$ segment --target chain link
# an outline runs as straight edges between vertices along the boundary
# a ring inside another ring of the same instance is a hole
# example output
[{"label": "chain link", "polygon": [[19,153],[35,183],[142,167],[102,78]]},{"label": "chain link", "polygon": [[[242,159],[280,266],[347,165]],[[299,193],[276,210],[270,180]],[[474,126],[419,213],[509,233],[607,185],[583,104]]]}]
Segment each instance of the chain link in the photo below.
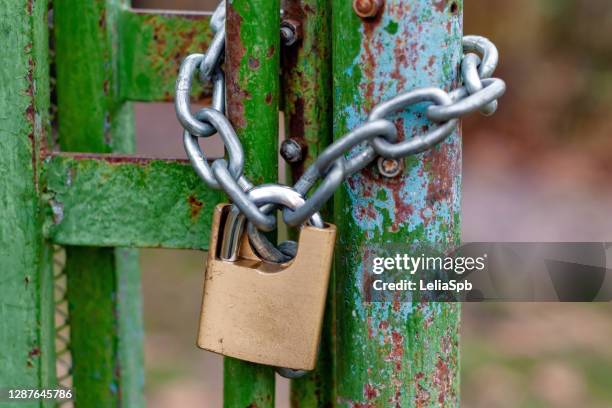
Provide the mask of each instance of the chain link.
[{"label": "chain link", "polygon": [[[450,92],[434,87],[417,89],[402,93],[374,107],[366,122],[336,141],[325,149],[292,188],[284,187],[274,192],[288,197],[271,201],[253,199],[253,185],[242,174],[244,159],[243,150],[234,130],[225,116],[225,86],[222,65],[225,48],[225,1],[215,11],[211,19],[211,26],[215,34],[207,52],[188,56],[181,65],[177,81],[175,106],[178,119],[184,129],[184,143],[187,154],[196,172],[209,187],[225,191],[234,202],[235,210],[243,214],[250,224],[247,229],[252,244],[267,260],[280,262],[287,257],[270,244],[257,230],[270,231],[276,229],[276,217],[271,213],[278,206],[283,207],[283,221],[290,226],[298,226],[309,220],[321,218],[317,213],[345,179],[368,165],[379,156],[388,159],[399,159],[426,151],[445,140],[456,128],[461,117],[476,111],[488,116],[496,112],[498,99],[506,92],[505,81],[492,77],[500,58],[494,44],[484,37],[466,35],[463,39],[464,56],[461,66],[461,75],[464,85]],[[396,125],[386,118],[419,103],[429,103],[425,116],[433,123],[426,132],[399,142]],[[211,81],[213,85],[212,105],[192,115],[190,101],[192,80],[197,71],[203,82]],[[219,132],[228,154],[228,161],[218,158],[210,166],[198,143],[198,137],[207,137]],[[302,198],[290,206],[284,204],[295,194]],[[311,191],[319,181],[318,187]]]}]

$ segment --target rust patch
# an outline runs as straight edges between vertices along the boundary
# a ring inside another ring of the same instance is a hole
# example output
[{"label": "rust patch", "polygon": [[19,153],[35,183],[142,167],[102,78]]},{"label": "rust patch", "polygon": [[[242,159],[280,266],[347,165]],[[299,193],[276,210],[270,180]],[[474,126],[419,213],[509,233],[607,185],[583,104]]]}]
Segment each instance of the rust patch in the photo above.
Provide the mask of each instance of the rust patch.
[{"label": "rust patch", "polygon": [[267,93],[265,97],[265,103],[269,105],[270,104],[272,103],[272,95],[271,93]]},{"label": "rust patch", "polygon": [[445,11],[447,4],[447,0],[435,0],[433,3],[435,10],[441,13]]},{"label": "rust patch", "polygon": [[452,389],[452,378],[451,371],[446,362],[439,358],[436,364],[436,369],[434,373],[433,384],[439,391],[438,398],[438,403],[444,405],[447,395]]},{"label": "rust patch", "polygon": [[[28,105],[24,113],[26,119],[30,126],[30,130],[27,135],[31,145],[31,153],[32,157],[31,159],[33,174],[33,180],[36,191],[39,190],[38,182],[39,178],[38,171],[38,151],[37,153],[38,146],[37,139],[35,134],[36,130],[36,111],[35,102],[34,79],[34,73],[36,64],[31,55],[28,58],[28,68],[26,76],[27,82],[27,87],[25,91],[30,100]],[[32,50],[32,43],[28,43],[24,48],[24,54],[31,54]]]},{"label": "rust patch", "polygon": [[249,97],[248,92],[242,89],[240,82],[240,62],[246,53],[244,46],[241,40],[241,30],[242,18],[235,10],[231,3],[227,3],[226,26],[226,33],[227,37],[226,44],[226,55],[225,64],[227,65],[226,74],[227,98],[227,112],[230,122],[237,128],[244,128],[246,124],[244,100]]},{"label": "rust patch", "polygon": [[188,197],[188,203],[190,207],[191,218],[194,219],[198,218],[200,214],[203,207],[203,203],[199,200],[198,200],[193,194]]},{"label": "rust patch", "polygon": [[376,69],[378,61],[378,57],[383,54],[383,44],[374,41],[376,30],[381,23],[384,9],[387,5],[382,5],[383,9],[374,18],[363,20],[364,34],[364,38],[362,42],[363,48],[361,58],[362,65],[361,69],[365,79],[365,85],[360,86],[364,88],[363,97],[364,103],[362,108],[364,112],[368,112],[380,101],[375,99],[375,83]]},{"label": "rust patch", "polygon": [[276,50],[274,45],[270,45],[270,46],[267,51],[266,56],[268,58],[272,58],[274,55]]},{"label": "rust patch", "polygon": [[417,384],[417,388],[414,399],[414,403],[415,407],[419,408],[428,407],[430,406],[430,395],[428,391],[421,384]]},{"label": "rust patch", "polygon": [[28,356],[29,358],[36,357],[41,355],[41,352],[39,348],[38,347],[34,347],[28,352]]},{"label": "rust patch", "polygon": [[136,164],[140,166],[146,166],[150,164],[154,161],[163,160],[164,162],[168,162],[189,165],[189,159],[157,159],[148,157],[111,154],[83,153],[61,152],[55,151],[49,153],[46,157],[63,157],[78,160],[96,160],[103,161],[110,164],[124,164],[122,163]]},{"label": "rust patch", "polygon": [[98,26],[103,29],[106,27],[106,8],[103,8],[99,16],[98,22]]},{"label": "rust patch", "polygon": [[[151,12],[139,10],[130,10],[130,13],[140,15],[145,26],[151,27],[153,41],[149,41],[146,56],[148,61],[146,65],[152,67],[160,77],[169,79],[174,78],[185,55],[194,52],[199,52],[209,44],[213,36],[212,30],[208,27],[197,23],[206,21],[210,18],[206,15],[194,13],[181,14],[179,19],[188,20],[186,26],[179,22],[178,29],[168,23],[168,18],[174,19],[178,16],[165,13]],[[193,95],[194,101],[201,101],[206,94],[210,94],[210,88],[207,83],[197,94]],[[169,92],[164,95],[164,100],[171,101],[174,97]]]},{"label": "rust patch", "polygon": [[248,60],[248,65],[250,69],[255,70],[259,69],[260,65],[260,60],[251,56],[250,56]]},{"label": "rust patch", "polygon": [[363,394],[364,398],[367,400],[372,400],[378,397],[380,393],[378,389],[377,389],[373,386],[368,383],[364,385]]},{"label": "rust patch", "polygon": [[448,144],[444,144],[427,152],[424,157],[424,162],[425,168],[429,169],[431,175],[427,186],[426,201],[428,206],[433,206],[436,202],[449,199],[452,194],[455,174],[457,169],[455,162],[451,156],[450,149]]}]

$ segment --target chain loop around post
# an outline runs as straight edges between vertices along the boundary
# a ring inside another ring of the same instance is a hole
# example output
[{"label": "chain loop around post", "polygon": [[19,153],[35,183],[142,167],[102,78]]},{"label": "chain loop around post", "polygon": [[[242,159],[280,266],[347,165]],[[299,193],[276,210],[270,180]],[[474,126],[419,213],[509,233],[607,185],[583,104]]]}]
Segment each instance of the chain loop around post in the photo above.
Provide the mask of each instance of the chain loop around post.
[{"label": "chain loop around post", "polygon": [[[367,166],[378,157],[389,159],[399,159],[425,151],[444,141],[456,128],[460,118],[475,111],[490,115],[497,109],[497,100],[506,92],[505,82],[492,76],[498,64],[499,56],[496,46],[486,38],[478,36],[464,36],[463,43],[464,56],[461,66],[462,86],[448,93],[438,88],[421,88],[404,92],[374,107],[367,121],[327,147],[290,190],[302,198],[294,205],[279,204],[285,207],[283,211],[284,221],[291,226],[298,226],[315,215],[343,181],[351,175]],[[176,114],[184,130],[184,145],[195,171],[210,188],[222,188],[234,202],[235,206],[251,224],[249,236],[268,257],[280,259],[280,252],[256,237],[256,230],[271,231],[276,227],[276,217],[270,213],[276,207],[272,204],[259,205],[254,191],[259,191],[242,174],[244,159],[242,147],[230,123],[225,117],[225,94],[224,75],[221,67],[225,49],[225,2],[223,1],[211,16],[211,27],[215,34],[206,53],[189,55],[182,63],[176,85]],[[419,103],[430,103],[425,112],[431,123],[426,132],[405,140],[398,141],[396,126],[386,117]],[[212,106],[191,114],[190,100],[192,81],[197,70],[201,80],[213,82]],[[207,137],[219,132],[228,154],[228,162],[219,158],[210,166],[198,143],[198,137]],[[318,189],[312,190],[319,181]]]},{"label": "chain loop around post", "polygon": [[[424,134],[416,136],[398,143],[390,143],[382,138],[376,138],[371,142],[376,152],[382,157],[396,159],[419,153],[429,149],[442,141],[451,134],[456,127],[458,122],[455,118],[442,123],[439,127],[430,130]],[[369,119],[372,120],[378,119],[404,109],[413,104],[424,102],[432,102],[436,105],[441,106],[446,106],[452,104],[452,100],[446,92],[438,88],[423,88],[401,94],[375,107],[370,114]]]},{"label": "chain loop around post", "polygon": [[[461,64],[462,86],[447,93],[440,88],[421,88],[404,92],[374,107],[366,121],[327,147],[304,173],[292,188],[275,184],[256,187],[243,175],[244,153],[239,140],[225,113],[225,79],[222,67],[226,43],[226,1],[222,1],[211,17],[210,25],[214,35],[207,52],[189,55],[181,64],[176,84],[175,110],[179,121],[184,129],[183,140],[187,154],[198,176],[211,188],[222,189],[229,195],[234,204],[228,218],[231,228],[225,230],[221,256],[230,262],[235,259],[245,223],[252,248],[264,261],[281,263],[286,262],[296,254],[296,243],[287,240],[276,249],[260,231],[274,231],[277,221],[275,211],[281,207],[286,225],[295,226],[308,222],[321,229],[325,225],[318,212],[342,182],[377,159],[401,159],[430,149],[442,142],[456,129],[460,118],[475,111],[490,115],[496,111],[499,98],[505,93],[506,86],[503,80],[492,77],[499,61],[499,54],[494,44],[486,38],[477,36],[464,36],[463,41],[464,57]],[[387,117],[417,103],[429,103],[424,116],[431,122],[424,133],[399,141],[396,125]],[[197,72],[202,83],[212,82],[212,97],[211,106],[192,113],[191,108],[192,83]],[[216,133],[220,135],[227,153],[227,160],[217,159],[210,165],[198,142],[199,137],[208,137]],[[277,367],[277,372],[284,376],[295,377],[305,373]]]}]

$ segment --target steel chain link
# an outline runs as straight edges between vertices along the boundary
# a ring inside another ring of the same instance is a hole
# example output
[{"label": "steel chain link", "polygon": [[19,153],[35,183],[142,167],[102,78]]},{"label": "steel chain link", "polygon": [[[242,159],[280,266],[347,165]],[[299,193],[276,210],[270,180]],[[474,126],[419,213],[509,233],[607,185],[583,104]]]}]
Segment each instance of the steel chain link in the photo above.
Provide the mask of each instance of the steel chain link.
[{"label": "steel chain link", "polygon": [[[503,80],[492,77],[498,63],[498,52],[494,44],[481,36],[464,36],[463,41],[464,56],[461,66],[461,75],[464,85],[450,92],[437,88],[422,88],[404,92],[374,107],[366,122],[336,141],[325,149],[291,189],[304,198],[320,179],[320,185],[293,209],[283,205],[283,220],[290,226],[299,226],[313,217],[318,217],[318,211],[346,178],[367,166],[379,156],[390,159],[399,159],[428,150],[446,139],[456,128],[461,117],[476,111],[490,116],[497,110],[497,99],[504,94],[506,86]],[[243,176],[244,152],[235,131],[225,116],[225,86],[222,65],[225,47],[225,2],[222,1],[211,18],[211,26],[215,34],[207,52],[188,56],[181,65],[177,79],[175,107],[178,119],[184,129],[184,143],[187,154],[196,172],[209,187],[224,190],[252,225],[247,230],[256,250],[261,254],[268,254],[268,260],[280,262],[287,259],[259,234],[258,230],[269,231],[276,229],[276,217],[270,212],[284,200],[274,202],[254,202],[249,195],[254,186]],[[386,118],[413,105],[430,102],[425,115],[434,125],[427,132],[399,142],[395,124]],[[213,82],[212,107],[202,109],[192,114],[190,102],[192,80],[197,71],[202,82]],[[198,138],[210,136],[218,132],[228,153],[228,160],[217,159],[210,166],[198,143]]]}]

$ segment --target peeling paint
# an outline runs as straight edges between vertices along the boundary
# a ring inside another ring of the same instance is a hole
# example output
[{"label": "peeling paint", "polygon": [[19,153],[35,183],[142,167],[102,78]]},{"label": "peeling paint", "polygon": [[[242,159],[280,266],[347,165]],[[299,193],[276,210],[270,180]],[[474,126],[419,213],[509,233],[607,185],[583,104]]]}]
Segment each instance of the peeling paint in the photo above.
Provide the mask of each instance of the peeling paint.
[{"label": "peeling paint", "polygon": [[242,22],[242,17],[234,9],[231,3],[227,5],[226,23],[227,37],[233,41],[226,41],[226,67],[227,109],[229,118],[235,128],[244,128],[246,124],[244,104],[244,99],[249,97],[248,92],[242,89],[240,78],[240,64],[246,53],[244,46],[241,39],[240,29]]},{"label": "peeling paint", "polygon": [[61,223],[63,219],[64,215],[64,208],[62,203],[55,200],[50,200],[49,204],[50,204],[52,211],[53,217],[53,221],[56,225]]},{"label": "peeling paint", "polygon": [[[285,135],[297,141],[302,148],[302,160],[291,164],[287,183],[295,182],[303,173],[304,169],[314,161],[320,153],[332,140],[332,114],[331,109],[333,93],[332,81],[331,40],[331,2],[324,0],[282,0],[283,19],[291,20],[299,29],[301,35],[297,42],[290,46],[281,46],[282,86],[283,110],[285,122]],[[334,360],[334,339],[333,292],[330,288],[323,328],[319,355],[315,371],[301,379],[292,381],[291,395],[292,407],[335,407],[333,370]],[[323,218],[329,219],[328,205],[321,210]]]},{"label": "peeling paint", "polygon": [[[228,118],[233,125],[242,144],[246,159],[244,173],[255,185],[278,181],[277,166],[278,144],[279,56],[278,49],[280,42],[279,0],[233,0],[226,3],[226,37],[225,60],[227,107]],[[274,407],[274,372],[272,368],[243,362],[227,357],[224,361],[224,402],[225,406],[269,408]]]},{"label": "peeling paint", "polygon": [[[185,12],[167,12],[156,10],[128,9],[121,13],[120,35],[122,39],[122,46],[120,47],[119,72],[121,76],[121,93],[126,99],[144,101],[172,101],[174,97],[174,89],[177,72],[181,62],[188,54],[205,51],[213,38],[213,33],[209,23],[210,15],[205,13]],[[211,84],[200,84],[196,77],[192,95],[194,101],[202,101],[211,95]]]},{"label": "peeling paint", "polygon": [[190,195],[187,200],[189,204],[191,217],[193,219],[197,219],[199,216],[203,207],[204,207],[204,204],[194,196]]},{"label": "peeling paint", "polygon": [[[335,207],[339,228],[337,266],[337,314],[344,317],[338,321],[338,401],[340,406],[405,406],[458,406],[458,337],[459,305],[411,302],[364,303],[370,283],[365,278],[364,252],[370,243],[426,241],[448,245],[457,239],[459,227],[461,168],[461,145],[459,129],[446,141],[430,151],[404,160],[404,175],[391,179],[380,176],[375,166],[370,166],[346,181]],[[335,38],[342,40],[343,46],[334,52],[336,134],[340,135],[362,123],[375,105],[403,91],[426,86],[436,86],[448,89],[458,81],[458,65],[461,55],[462,22],[460,13],[449,12],[450,2],[443,0],[391,0],[385,2],[385,10],[372,20],[362,20],[356,17],[348,4],[334,4],[334,18],[343,22],[335,27]],[[398,140],[405,140],[431,127],[424,114],[426,104],[418,104],[392,117],[398,129]]]}]

